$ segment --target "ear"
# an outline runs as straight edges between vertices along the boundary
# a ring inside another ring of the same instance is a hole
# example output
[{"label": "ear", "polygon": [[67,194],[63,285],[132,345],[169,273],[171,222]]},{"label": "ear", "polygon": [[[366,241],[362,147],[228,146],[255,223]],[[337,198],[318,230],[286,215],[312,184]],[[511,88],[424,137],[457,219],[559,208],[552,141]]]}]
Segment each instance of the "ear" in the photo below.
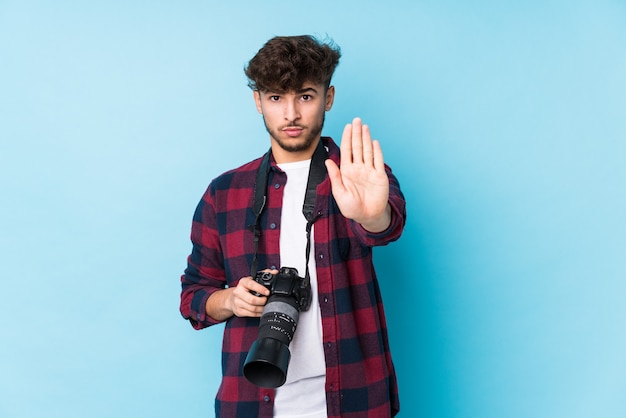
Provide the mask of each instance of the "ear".
[{"label": "ear", "polygon": [[260,93],[258,90],[254,90],[253,95],[255,103],[257,110],[260,114],[263,114],[263,110],[262,110]]},{"label": "ear", "polygon": [[334,102],[335,90],[334,86],[330,86],[327,90],[325,100],[325,110],[328,111],[331,109]]}]

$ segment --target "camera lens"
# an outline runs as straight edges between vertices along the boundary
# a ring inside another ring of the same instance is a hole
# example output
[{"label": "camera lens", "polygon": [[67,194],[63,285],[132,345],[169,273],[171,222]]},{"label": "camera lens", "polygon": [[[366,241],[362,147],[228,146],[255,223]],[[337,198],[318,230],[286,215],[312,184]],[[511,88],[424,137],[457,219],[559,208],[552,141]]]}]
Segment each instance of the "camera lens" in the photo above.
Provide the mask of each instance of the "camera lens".
[{"label": "camera lens", "polygon": [[299,317],[299,312],[295,300],[291,297],[279,295],[272,295],[264,308],[259,327],[259,337],[251,347],[244,365],[243,372],[247,379],[258,386],[272,388],[280,387],[286,380],[287,370],[290,358],[288,346],[294,335]]}]

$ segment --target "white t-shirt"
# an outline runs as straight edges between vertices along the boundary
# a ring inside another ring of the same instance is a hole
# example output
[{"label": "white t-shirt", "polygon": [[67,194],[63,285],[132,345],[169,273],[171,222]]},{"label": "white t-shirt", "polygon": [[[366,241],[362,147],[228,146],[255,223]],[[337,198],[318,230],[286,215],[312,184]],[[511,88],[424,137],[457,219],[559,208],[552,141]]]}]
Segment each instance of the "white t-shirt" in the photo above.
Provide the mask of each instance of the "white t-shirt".
[{"label": "white t-shirt", "polygon": [[[300,313],[294,337],[289,346],[291,356],[288,368],[286,384],[276,389],[274,405],[274,418],[327,418],[325,387],[325,379],[326,367],[323,346],[321,316],[318,299],[316,271],[312,230],[311,237],[311,253],[309,257],[309,270],[312,292],[312,301],[309,310]],[[280,232],[280,251],[281,267],[295,267],[302,278],[305,274],[305,257],[307,241],[306,236],[306,220],[302,211],[311,160],[281,164],[277,165],[288,175],[283,197]]]}]

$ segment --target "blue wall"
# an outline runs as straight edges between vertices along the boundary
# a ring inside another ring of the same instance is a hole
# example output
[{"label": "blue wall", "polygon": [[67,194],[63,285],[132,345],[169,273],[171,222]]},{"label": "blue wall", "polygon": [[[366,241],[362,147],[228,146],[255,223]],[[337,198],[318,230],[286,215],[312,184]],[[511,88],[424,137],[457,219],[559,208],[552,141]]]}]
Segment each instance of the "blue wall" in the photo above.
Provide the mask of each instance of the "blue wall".
[{"label": "blue wall", "polygon": [[339,138],[343,125],[358,115],[369,123],[406,192],[409,218],[402,240],[375,251],[401,387],[402,417],[463,418],[626,417],[626,195],[626,4],[622,1],[437,2],[319,1],[314,3],[185,1],[0,1],[0,417],[210,417],[219,379],[220,327],[195,333],[178,314],[179,281],[190,246],[188,238],[192,211],[211,177],[263,153],[269,143],[241,68],[266,40],[278,34],[330,34],[345,52],[335,78],[336,104],[327,117],[325,133]]}]

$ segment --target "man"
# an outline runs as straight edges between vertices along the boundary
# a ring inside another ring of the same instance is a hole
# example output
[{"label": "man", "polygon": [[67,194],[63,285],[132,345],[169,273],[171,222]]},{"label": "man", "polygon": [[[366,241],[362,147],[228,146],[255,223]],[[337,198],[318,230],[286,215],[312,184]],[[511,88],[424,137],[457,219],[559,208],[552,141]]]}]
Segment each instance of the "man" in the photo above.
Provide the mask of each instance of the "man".
[{"label": "man", "polygon": [[[389,349],[386,324],[380,292],[372,261],[372,247],[386,244],[400,237],[406,219],[405,204],[398,182],[384,162],[379,142],[372,140],[369,128],[356,118],[344,128],[340,150],[330,138],[321,136],[325,114],[333,105],[335,88],[329,84],[340,57],[339,48],[309,36],[272,38],[260,49],[245,69],[258,111],[263,117],[272,145],[267,155],[221,175],[211,182],[194,213],[191,235],[193,247],[182,281],[181,313],[197,329],[225,322],[222,365],[223,377],[216,399],[216,415],[222,417],[384,417],[397,415],[399,407],[396,377]],[[242,370],[251,347],[259,335],[259,321],[271,292],[252,278],[258,270],[274,275],[284,266],[295,268],[311,285],[312,300],[308,309],[301,309],[293,339],[289,345],[290,357],[285,383],[275,389],[258,386],[247,379]],[[322,174],[312,196],[306,193],[315,169]],[[309,218],[303,216],[303,202],[309,202]]]}]

